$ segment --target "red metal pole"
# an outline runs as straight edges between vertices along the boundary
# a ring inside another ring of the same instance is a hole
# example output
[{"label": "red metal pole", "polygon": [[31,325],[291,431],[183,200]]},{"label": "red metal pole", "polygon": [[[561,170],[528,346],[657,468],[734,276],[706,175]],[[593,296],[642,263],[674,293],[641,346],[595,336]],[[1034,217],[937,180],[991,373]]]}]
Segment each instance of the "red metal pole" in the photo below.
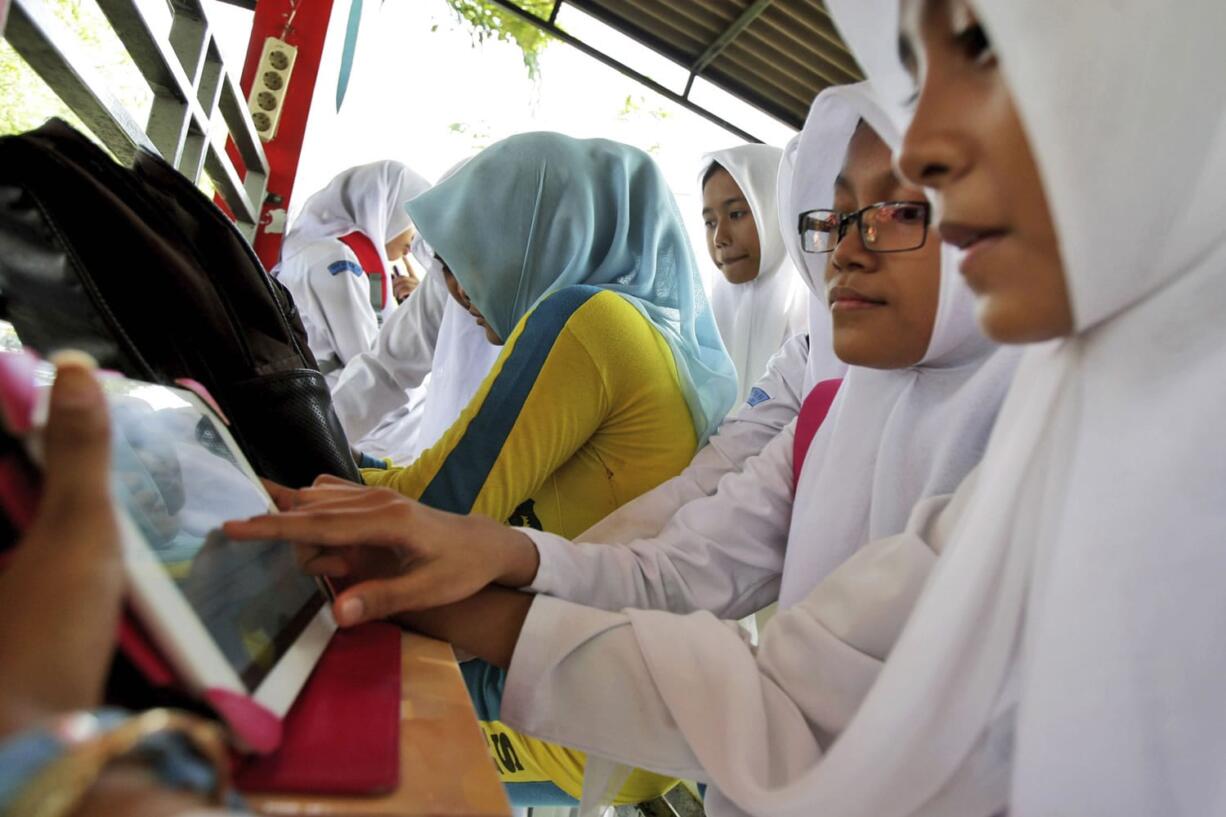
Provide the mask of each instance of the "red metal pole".
[{"label": "red metal pole", "polygon": [[[334,0],[258,0],[241,83],[245,95],[250,93],[265,40],[269,37],[277,37],[299,48],[290,80],[275,138],[264,145],[269,167],[268,187],[253,248],[265,266],[271,269],[278,259],[289,200],[297,172],[311,105]],[[230,156],[237,163],[242,161],[231,144]]]}]

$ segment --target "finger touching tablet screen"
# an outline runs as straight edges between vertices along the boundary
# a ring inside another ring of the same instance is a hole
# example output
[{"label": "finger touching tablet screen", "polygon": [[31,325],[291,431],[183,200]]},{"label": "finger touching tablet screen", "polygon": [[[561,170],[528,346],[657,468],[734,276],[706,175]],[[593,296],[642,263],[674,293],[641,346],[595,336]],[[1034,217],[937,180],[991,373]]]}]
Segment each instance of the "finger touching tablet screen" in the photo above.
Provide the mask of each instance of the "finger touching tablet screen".
[{"label": "finger touching tablet screen", "polygon": [[[226,428],[195,394],[182,390],[110,376],[102,378],[112,421],[112,489],[119,509],[133,605],[149,632],[186,682],[200,692],[219,689],[248,696],[278,716],[285,715],[336,628],[318,582],[299,571],[292,546],[282,541],[232,542],[219,531],[223,522],[276,510],[274,505]],[[36,381],[44,397],[54,377],[53,369],[40,367]]]}]

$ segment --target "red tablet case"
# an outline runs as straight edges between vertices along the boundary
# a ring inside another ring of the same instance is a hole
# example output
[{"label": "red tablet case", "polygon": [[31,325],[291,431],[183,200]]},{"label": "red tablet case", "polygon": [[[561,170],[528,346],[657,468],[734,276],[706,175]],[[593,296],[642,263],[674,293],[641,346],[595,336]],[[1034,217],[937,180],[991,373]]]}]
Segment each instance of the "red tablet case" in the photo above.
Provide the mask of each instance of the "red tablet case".
[{"label": "red tablet case", "polygon": [[[401,632],[396,626],[382,622],[374,622],[336,633],[285,718],[279,719],[247,697],[213,689],[203,696],[253,753],[235,757],[236,785],[241,791],[338,795],[376,795],[394,791],[399,784],[399,738],[401,687]],[[120,648],[126,656],[154,686],[177,686],[177,677],[129,612],[121,625]]]},{"label": "red tablet case", "polygon": [[393,791],[399,783],[399,742],[401,683],[400,630],[391,624],[376,622],[337,632],[306,686],[284,720],[282,747],[268,756],[248,758],[235,777],[241,790],[253,792],[298,792],[316,794],[379,794]]}]

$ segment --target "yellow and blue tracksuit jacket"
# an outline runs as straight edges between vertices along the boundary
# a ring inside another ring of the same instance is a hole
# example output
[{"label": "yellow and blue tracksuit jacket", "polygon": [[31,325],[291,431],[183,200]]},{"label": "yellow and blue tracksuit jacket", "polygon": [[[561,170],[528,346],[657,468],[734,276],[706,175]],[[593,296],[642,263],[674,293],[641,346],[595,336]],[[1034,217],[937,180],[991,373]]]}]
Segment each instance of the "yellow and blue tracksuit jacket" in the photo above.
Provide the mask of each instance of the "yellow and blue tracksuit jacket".
[{"label": "yellow and blue tracksuit jacket", "polygon": [[[695,453],[697,439],[670,347],[653,325],[631,303],[614,292],[587,286],[572,286],[553,293],[520,321],[476,396],[444,437],[409,467],[363,470],[366,484],[389,487],[433,507],[457,513],[480,513],[520,526],[529,526],[573,538],[625,503],[681,472]],[[501,777],[516,805],[573,804],[581,795],[584,755],[518,734],[497,721],[504,673],[477,660],[464,664],[464,675]],[[640,803],[666,791],[674,780],[637,770],[618,793],[617,804]]]}]

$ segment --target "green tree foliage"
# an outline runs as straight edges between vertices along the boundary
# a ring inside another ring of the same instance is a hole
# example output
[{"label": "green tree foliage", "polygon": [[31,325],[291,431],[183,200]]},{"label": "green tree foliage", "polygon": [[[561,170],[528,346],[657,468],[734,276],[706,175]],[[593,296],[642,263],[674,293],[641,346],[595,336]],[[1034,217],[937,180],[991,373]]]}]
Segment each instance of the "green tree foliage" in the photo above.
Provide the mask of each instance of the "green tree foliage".
[{"label": "green tree foliage", "polygon": [[[488,0],[446,0],[459,19],[471,26],[474,43],[481,43],[490,38],[516,44],[521,50],[529,76],[535,79],[539,71],[539,55],[552,38],[540,29]],[[515,0],[521,8],[543,19],[547,19],[554,5],[553,0]]]},{"label": "green tree foliage", "polygon": [[[78,48],[93,74],[138,121],[148,117],[153,95],[94,0],[52,0],[48,5],[54,15],[78,40]],[[7,41],[0,41],[0,135],[20,132],[37,127],[51,117],[60,117],[92,137],[90,132]]]},{"label": "green tree foliage", "polygon": [[643,117],[650,117],[658,121],[666,120],[673,116],[673,111],[663,105],[661,100],[653,96],[650,102],[647,94],[628,94],[617,114],[618,119],[625,121]]},{"label": "green tree foliage", "polygon": [[459,122],[450,123],[449,132],[468,139],[471,151],[475,153],[485,149],[493,142],[492,131],[489,121],[482,120],[477,123]]},{"label": "green tree foliage", "polygon": [[7,41],[0,41],[0,135],[16,133],[36,127],[52,115],[67,119],[80,129],[80,124],[53,92],[18,55]]}]

